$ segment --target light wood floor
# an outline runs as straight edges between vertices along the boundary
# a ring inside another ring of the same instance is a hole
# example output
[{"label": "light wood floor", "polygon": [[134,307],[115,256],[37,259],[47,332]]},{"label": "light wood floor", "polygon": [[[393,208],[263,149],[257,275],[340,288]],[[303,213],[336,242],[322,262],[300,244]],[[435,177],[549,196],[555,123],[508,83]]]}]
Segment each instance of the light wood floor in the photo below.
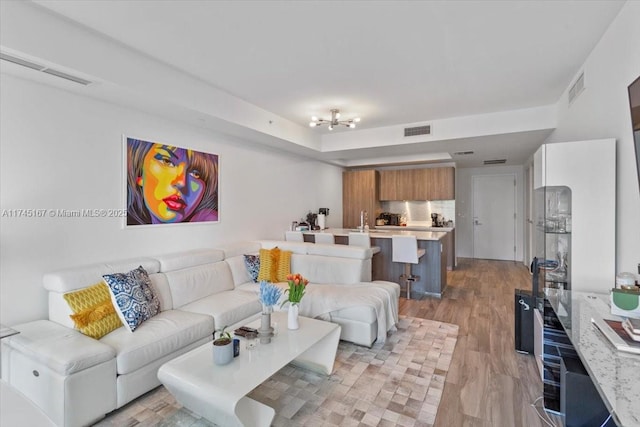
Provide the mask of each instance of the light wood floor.
[{"label": "light wood floor", "polygon": [[[468,426],[505,427],[543,427],[547,426],[537,415],[531,404],[542,395],[542,385],[533,356],[516,353],[514,345],[514,288],[531,289],[531,281],[528,269],[521,263],[506,261],[495,261],[468,259],[458,259],[457,269],[447,273],[448,286],[442,299],[400,300],[400,314],[458,324],[460,329],[452,363],[447,376],[443,396],[438,410],[435,427]],[[559,418],[554,417],[553,424],[560,426]],[[536,404],[541,407],[541,400]]]}]

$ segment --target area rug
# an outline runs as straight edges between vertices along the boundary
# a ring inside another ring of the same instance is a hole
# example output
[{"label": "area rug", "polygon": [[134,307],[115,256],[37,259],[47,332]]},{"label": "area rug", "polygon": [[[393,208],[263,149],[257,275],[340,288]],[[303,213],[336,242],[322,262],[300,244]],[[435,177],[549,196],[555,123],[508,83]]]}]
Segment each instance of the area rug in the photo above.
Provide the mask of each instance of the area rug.
[{"label": "area rug", "polygon": [[[384,344],[375,344],[371,349],[340,341],[333,375],[325,376],[300,368],[288,365],[250,393],[250,397],[274,408],[276,412],[273,426],[376,426],[381,425],[430,426],[434,423],[458,334],[458,326],[430,320],[401,316],[397,331],[391,334]],[[174,426],[197,427],[214,425],[178,404],[164,387],[159,387],[111,414],[96,425],[101,426]]]}]

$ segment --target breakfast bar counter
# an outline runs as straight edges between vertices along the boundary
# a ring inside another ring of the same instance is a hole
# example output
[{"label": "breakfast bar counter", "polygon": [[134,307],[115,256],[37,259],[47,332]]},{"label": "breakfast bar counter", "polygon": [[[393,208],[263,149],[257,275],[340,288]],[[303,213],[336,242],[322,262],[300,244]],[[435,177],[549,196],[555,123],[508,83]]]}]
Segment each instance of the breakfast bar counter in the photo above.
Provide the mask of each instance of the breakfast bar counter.
[{"label": "breakfast bar counter", "polygon": [[[372,280],[382,280],[400,283],[399,276],[404,273],[403,263],[392,263],[392,235],[412,235],[416,236],[419,248],[425,249],[425,254],[420,260],[419,264],[412,266],[412,273],[421,276],[419,281],[412,283],[412,298],[424,296],[433,296],[440,297],[447,285],[446,276],[448,261],[449,246],[451,239],[451,232],[395,230],[381,230],[371,229],[369,232],[372,246],[380,247],[380,252],[374,255],[372,259]],[[308,231],[304,232],[305,241],[312,242],[316,241],[314,235],[320,233],[330,233],[334,235],[337,244],[348,244],[348,236],[350,232],[359,232],[354,229],[325,229],[327,230]]]}]

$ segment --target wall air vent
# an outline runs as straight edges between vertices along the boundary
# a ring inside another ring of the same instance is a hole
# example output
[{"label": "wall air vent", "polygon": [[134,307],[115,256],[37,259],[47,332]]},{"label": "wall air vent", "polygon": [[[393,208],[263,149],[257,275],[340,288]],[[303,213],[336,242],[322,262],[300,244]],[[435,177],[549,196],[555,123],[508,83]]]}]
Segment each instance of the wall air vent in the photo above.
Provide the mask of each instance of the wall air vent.
[{"label": "wall air vent", "polygon": [[474,154],[474,151],[457,151],[459,152],[454,152],[453,155],[469,155]]},{"label": "wall air vent", "polygon": [[413,127],[404,129],[404,136],[406,137],[422,135],[430,135],[431,133],[431,126],[429,125],[424,125],[426,126]]},{"label": "wall air vent", "polygon": [[584,72],[582,72],[575,82],[570,88],[568,93],[568,97],[569,103],[570,104],[582,93],[585,88],[584,83]]},{"label": "wall air vent", "polygon": [[502,164],[506,163],[506,159],[496,159],[492,160],[486,160],[484,161],[484,165],[491,165]]},{"label": "wall air vent", "polygon": [[86,86],[92,83],[91,81],[63,72],[50,68],[46,66],[29,61],[15,56],[0,52],[0,59],[9,62],[25,67],[52,75],[61,78],[75,82]]}]

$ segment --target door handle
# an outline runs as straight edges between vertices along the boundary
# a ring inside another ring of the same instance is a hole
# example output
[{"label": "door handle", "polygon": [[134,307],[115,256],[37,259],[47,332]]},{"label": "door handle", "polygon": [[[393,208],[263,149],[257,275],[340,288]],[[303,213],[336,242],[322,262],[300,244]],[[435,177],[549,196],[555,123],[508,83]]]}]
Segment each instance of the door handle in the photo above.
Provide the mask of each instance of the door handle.
[{"label": "door handle", "polygon": [[476,219],[474,219],[474,225],[482,225],[482,223],[481,223]]}]

